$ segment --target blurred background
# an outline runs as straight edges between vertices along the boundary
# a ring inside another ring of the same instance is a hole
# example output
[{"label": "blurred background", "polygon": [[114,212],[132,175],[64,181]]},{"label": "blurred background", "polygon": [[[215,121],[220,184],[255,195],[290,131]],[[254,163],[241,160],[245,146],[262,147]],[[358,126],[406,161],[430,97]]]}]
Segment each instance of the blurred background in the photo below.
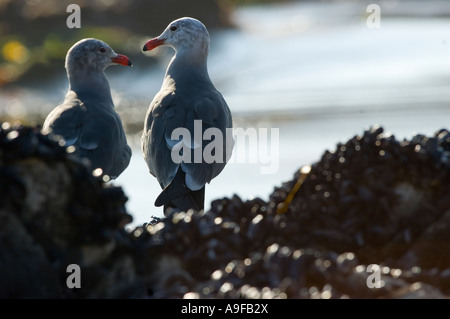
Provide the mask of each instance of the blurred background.
[{"label": "blurred background", "polygon": [[[85,37],[96,37],[110,44],[115,51],[130,56],[134,68],[115,66],[106,69],[118,113],[122,116],[133,152],[131,164],[123,174],[113,183],[122,187],[128,196],[127,209],[135,217],[130,227],[150,221],[152,216],[162,216],[162,209],[154,207],[153,203],[160,190],[155,178],[149,174],[141,153],[139,141],[145,113],[154,95],[160,88],[165,70],[173,54],[169,47],[143,53],[141,49],[147,40],[160,34],[171,21],[183,16],[195,17],[206,25],[211,34],[211,48],[208,65],[212,81],[225,97],[233,113],[235,128],[279,128],[279,137],[268,135],[277,147],[267,153],[272,165],[279,167],[274,174],[262,174],[262,168],[270,164],[260,160],[255,163],[232,161],[206,189],[206,209],[212,200],[237,195],[246,200],[257,196],[266,200],[275,187],[290,179],[301,166],[317,161],[325,150],[334,150],[337,143],[345,141],[372,125],[380,124],[399,140],[418,134],[430,135],[442,128],[449,128],[450,121],[450,0],[352,0],[320,1],[220,0],[210,1],[190,0],[106,0],[84,1],[38,0],[0,0],[0,121],[18,122],[40,126],[51,109],[63,101],[68,85],[64,65],[65,54],[72,44]],[[69,15],[65,8],[73,2],[81,7],[81,28],[68,29],[66,22]],[[373,11],[367,12],[370,4],[377,4],[381,14],[379,28],[371,24]]]}]

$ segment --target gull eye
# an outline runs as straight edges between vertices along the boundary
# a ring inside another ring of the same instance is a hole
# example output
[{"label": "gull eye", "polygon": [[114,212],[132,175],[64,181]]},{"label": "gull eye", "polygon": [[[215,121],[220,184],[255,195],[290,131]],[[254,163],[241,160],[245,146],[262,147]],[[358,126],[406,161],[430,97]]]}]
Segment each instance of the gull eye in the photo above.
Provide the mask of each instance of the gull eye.
[{"label": "gull eye", "polygon": [[171,26],[170,29],[172,31],[176,31],[177,30],[177,26]]},{"label": "gull eye", "polygon": [[102,47],[100,49],[99,47],[99,52],[104,53],[106,52],[106,48]]}]

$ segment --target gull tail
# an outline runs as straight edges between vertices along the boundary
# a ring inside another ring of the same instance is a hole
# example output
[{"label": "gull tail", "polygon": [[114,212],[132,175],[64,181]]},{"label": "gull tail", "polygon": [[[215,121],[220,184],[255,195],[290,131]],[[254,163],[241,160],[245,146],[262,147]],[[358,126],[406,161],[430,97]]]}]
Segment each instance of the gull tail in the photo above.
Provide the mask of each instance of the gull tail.
[{"label": "gull tail", "polygon": [[204,209],[205,189],[204,185],[200,190],[194,191],[188,188],[185,183],[185,175],[180,166],[174,178],[162,191],[155,200],[155,206],[159,207],[164,205],[164,213],[166,217],[171,210],[184,211],[191,209],[199,211]]}]

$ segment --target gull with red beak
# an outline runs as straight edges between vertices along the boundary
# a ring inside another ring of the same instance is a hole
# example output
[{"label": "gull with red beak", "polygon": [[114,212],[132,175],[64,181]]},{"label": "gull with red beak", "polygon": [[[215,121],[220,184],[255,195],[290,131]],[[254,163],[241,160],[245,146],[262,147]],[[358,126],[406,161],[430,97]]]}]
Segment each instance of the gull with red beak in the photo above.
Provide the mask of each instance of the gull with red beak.
[{"label": "gull with red beak", "polygon": [[115,109],[108,80],[104,72],[107,67],[115,64],[127,66],[132,66],[130,59],[124,55],[118,54],[106,43],[97,39],[89,38],[81,40],[73,45],[67,53],[65,63],[69,83],[69,87],[64,102],[52,110],[45,120],[42,129],[43,134],[52,134],[60,136],[64,141],[64,146],[75,146],[75,152],[79,157],[87,159],[91,166],[92,170],[96,170],[98,175],[107,175],[113,179],[119,176],[128,166],[131,158],[131,150],[128,144],[121,119]]},{"label": "gull with red beak", "polygon": [[[175,50],[175,54],[167,68],[161,88],[152,100],[146,115],[141,142],[144,158],[151,174],[156,177],[163,190],[155,202],[155,206],[164,206],[165,216],[171,211],[204,210],[205,185],[221,173],[230,157],[234,142],[229,133],[232,126],[232,116],[229,108],[221,93],[216,89],[210,79],[207,68],[210,39],[209,34],[203,23],[194,18],[184,17],[171,22],[159,37],[149,40],[143,47],[144,52],[163,45],[171,47]],[[214,142],[213,149],[208,142]],[[179,162],[180,155],[183,159]]]}]

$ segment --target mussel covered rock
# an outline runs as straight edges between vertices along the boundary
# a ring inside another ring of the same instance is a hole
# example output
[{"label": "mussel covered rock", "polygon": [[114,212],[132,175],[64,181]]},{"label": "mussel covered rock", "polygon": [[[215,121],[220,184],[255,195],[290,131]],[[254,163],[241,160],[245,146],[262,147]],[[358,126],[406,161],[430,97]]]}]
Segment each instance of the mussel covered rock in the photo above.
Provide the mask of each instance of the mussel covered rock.
[{"label": "mussel covered rock", "polygon": [[207,213],[189,212],[177,213],[147,228],[153,235],[151,239],[162,255],[171,255],[174,274],[189,273],[189,280],[173,282],[166,272],[164,282],[158,282],[155,297],[220,298],[399,298],[445,297],[450,293],[450,196],[450,132],[441,130],[431,137],[416,135],[410,140],[397,141],[394,136],[384,133],[382,127],[376,126],[367,130],[360,136],[355,136],[344,144],[339,143],[333,152],[327,151],[318,162],[302,167],[291,180],[276,188],[268,200],[256,199],[245,201],[237,196],[215,200]]},{"label": "mussel covered rock", "polygon": [[[104,181],[94,177],[84,162],[70,153],[70,148],[61,147],[61,142],[41,134],[38,127],[13,126],[6,122],[1,125],[0,134],[0,298],[71,298],[126,297],[139,293],[138,287],[142,281],[136,273],[133,255],[137,246],[131,235],[124,231],[123,226],[132,221],[132,217],[127,213],[124,204],[128,200],[121,187],[107,186]],[[80,272],[81,288],[75,289],[66,283],[73,271],[70,265],[79,265]]]},{"label": "mussel covered rock", "polygon": [[[39,129],[2,123],[0,131],[0,296],[8,298],[239,298],[447,298],[450,294],[450,146],[450,132],[443,129],[431,136],[417,135],[411,139],[399,141],[393,135],[385,134],[382,127],[373,127],[326,152],[317,162],[302,166],[292,179],[276,187],[269,198],[246,200],[236,196],[214,200],[209,211],[173,212],[163,219],[155,218],[148,223],[129,230],[124,228],[132,220],[125,208],[127,197],[121,188],[92,175],[87,166],[59,142],[39,133]],[[75,264],[81,268],[81,288],[70,288],[68,266]]]}]

